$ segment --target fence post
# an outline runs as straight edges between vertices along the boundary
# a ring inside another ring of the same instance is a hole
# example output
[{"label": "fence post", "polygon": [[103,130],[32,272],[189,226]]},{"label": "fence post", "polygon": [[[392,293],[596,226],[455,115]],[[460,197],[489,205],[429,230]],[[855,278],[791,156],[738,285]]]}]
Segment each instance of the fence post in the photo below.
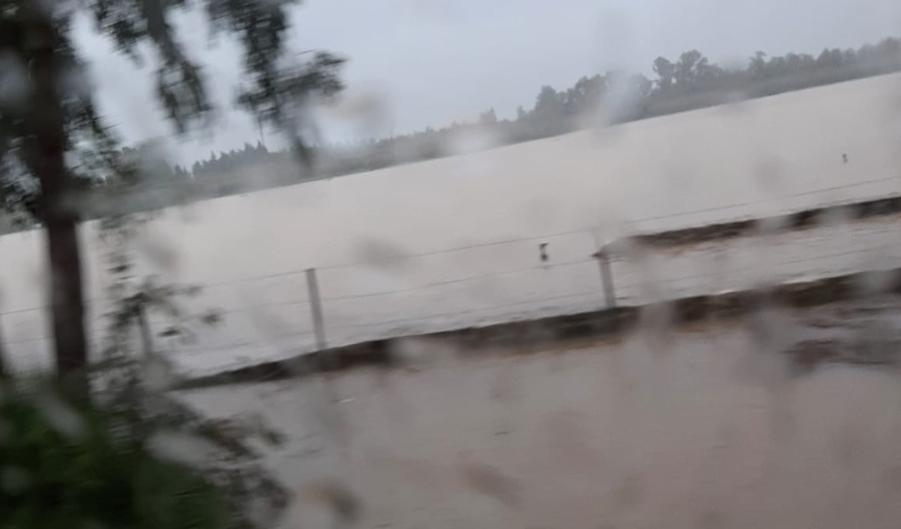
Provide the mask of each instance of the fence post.
[{"label": "fence post", "polygon": [[147,318],[146,309],[146,297],[142,292],[137,299],[137,321],[141,337],[142,346],[145,359],[151,358],[154,354],[153,337],[149,322]]},{"label": "fence post", "polygon": [[598,260],[602,284],[604,292],[606,304],[607,308],[612,308],[616,307],[616,298],[614,285],[610,262],[609,254],[607,247],[603,247],[591,255]]},{"label": "fence post", "polygon": [[306,278],[308,291],[308,295],[310,303],[315,341],[317,350],[323,350],[327,348],[322,309],[318,281],[315,268],[310,268],[306,270]]}]

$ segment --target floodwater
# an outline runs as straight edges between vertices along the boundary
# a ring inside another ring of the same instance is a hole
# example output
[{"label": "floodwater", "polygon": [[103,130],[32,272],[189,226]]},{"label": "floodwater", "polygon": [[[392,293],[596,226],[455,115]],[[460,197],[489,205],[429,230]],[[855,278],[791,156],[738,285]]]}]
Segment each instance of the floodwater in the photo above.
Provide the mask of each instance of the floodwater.
[{"label": "floodwater", "polygon": [[[525,355],[484,346],[463,356],[445,344],[422,339],[405,341],[402,352],[414,364],[394,371],[355,370],[334,376],[193,391],[184,398],[213,415],[259,412],[288,437],[287,446],[266,455],[267,462],[290,487],[295,499],[282,527],[335,527],[325,491],[346,490],[361,506],[357,527],[702,528],[896,528],[901,517],[901,382],[896,367],[830,364],[807,373],[791,367],[784,350],[827,331],[842,335],[838,347],[897,351],[901,339],[872,343],[873,336],[899,336],[898,305],[854,312],[842,304],[799,314],[767,311],[736,322],[678,331],[653,320],[623,339]],[[313,347],[305,270],[315,267],[323,302],[329,344],[604,307],[605,301],[593,252],[601,245],[628,235],[780,213],[901,193],[901,75],[891,75],[346,177],[199,203],[161,212],[132,243],[143,272],[171,281],[204,285],[203,294],[185,303],[190,309],[217,308],[224,312],[224,325],[199,331],[196,343],[158,342],[184,368],[197,373],[295,354]],[[853,222],[836,217],[818,227],[655,251],[623,247],[611,263],[617,302],[626,304],[896,266],[901,255],[897,216]],[[38,231],[0,237],[0,323],[5,347],[20,370],[46,365],[49,355],[45,276]],[[101,338],[106,278],[96,224],[85,225],[92,335]]]},{"label": "floodwater", "polygon": [[[189,310],[220,309],[225,323],[213,329],[198,328],[195,342],[158,341],[186,369],[200,373],[314,349],[306,269],[315,268],[322,299],[327,343],[333,345],[380,337],[599,308],[605,305],[597,263],[590,256],[601,245],[628,235],[780,213],[901,193],[901,75],[888,75],[409,165],[164,209],[132,243],[143,273],[157,275],[161,281],[204,285],[202,294],[184,303]],[[891,218],[850,225],[839,218],[825,226],[795,234],[769,235],[650,254],[628,250],[617,256],[612,268],[618,303],[630,303],[884,266],[897,257],[898,241]],[[0,325],[14,364],[24,369],[45,365],[49,355],[48,326],[44,312],[46,284],[39,231],[0,237]],[[92,334],[98,343],[103,334],[107,279],[95,223],[87,223],[82,233],[86,246]],[[165,318],[152,316],[154,327],[162,330]]]},{"label": "floodwater", "polygon": [[784,351],[798,340],[839,333],[851,344],[885,332],[897,353],[899,339],[898,302],[832,306],[799,313],[766,312],[743,321],[682,331],[656,326],[646,327],[619,341],[525,354],[485,346],[462,354],[437,341],[415,340],[402,347],[415,362],[406,370],[345,372],[331,377],[223,387],[185,393],[187,400],[212,414],[258,413],[289,437],[286,445],[268,455],[268,462],[293,493],[294,501],[281,526],[295,528],[339,527],[325,491],[341,490],[357,499],[360,514],[353,527],[507,528],[512,527],[627,528],[896,528],[901,517],[901,377],[896,368],[825,365],[805,374],[791,368]]}]

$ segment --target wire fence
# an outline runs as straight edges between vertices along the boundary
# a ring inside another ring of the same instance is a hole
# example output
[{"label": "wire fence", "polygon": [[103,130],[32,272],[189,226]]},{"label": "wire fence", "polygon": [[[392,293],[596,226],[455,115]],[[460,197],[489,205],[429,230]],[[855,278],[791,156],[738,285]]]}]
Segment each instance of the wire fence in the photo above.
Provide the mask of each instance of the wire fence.
[{"label": "wire fence", "polygon": [[[314,269],[300,268],[206,284],[198,297],[183,300],[188,312],[215,307],[224,317],[223,325],[193,328],[190,337],[158,338],[155,347],[170,353],[189,369],[204,371],[289,356],[326,347],[401,335],[434,332],[501,322],[601,309],[615,304],[634,305],[670,298],[746,288],[764,281],[781,282],[809,276],[821,276],[873,268],[901,258],[901,237],[890,230],[869,229],[849,237],[846,232],[826,230],[815,237],[786,235],[779,245],[768,239],[766,247],[736,240],[678,251],[629,249],[598,253],[606,243],[595,229],[579,229],[547,234],[490,241],[403,255],[380,256],[368,261],[327,264]],[[18,358],[49,358],[50,343],[47,307],[37,306],[0,312],[5,349]],[[103,318],[109,301],[101,298],[88,302],[89,326],[96,350],[107,333]],[[649,218],[635,223],[644,225],[713,211],[735,211],[752,206],[747,203]],[[158,332],[169,325],[161,315],[150,315],[150,325]],[[845,186],[867,185],[893,180],[879,179]],[[727,215],[722,219],[733,220],[741,215]]]}]

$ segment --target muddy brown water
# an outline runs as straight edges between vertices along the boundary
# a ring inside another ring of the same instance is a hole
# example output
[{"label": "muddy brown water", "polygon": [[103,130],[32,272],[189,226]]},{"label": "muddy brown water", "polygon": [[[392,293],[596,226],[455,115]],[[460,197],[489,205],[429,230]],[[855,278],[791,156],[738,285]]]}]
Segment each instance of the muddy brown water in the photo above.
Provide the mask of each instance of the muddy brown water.
[{"label": "muddy brown water", "polygon": [[[296,495],[282,527],[332,527],[333,515],[324,495],[309,492],[337,487],[356,498],[361,508],[357,527],[612,527],[737,527],[895,528],[901,516],[901,375],[893,363],[901,340],[901,307],[897,299],[874,299],[797,311],[766,309],[731,323],[677,330],[650,320],[621,340],[525,354],[486,346],[463,354],[440,342],[414,341],[401,346],[410,363],[406,369],[383,371],[361,369],[321,378],[221,387],[183,393],[190,402],[214,414],[259,412],[288,436],[289,442],[266,459]],[[810,359],[788,354],[813,343],[828,344],[834,354]]]}]

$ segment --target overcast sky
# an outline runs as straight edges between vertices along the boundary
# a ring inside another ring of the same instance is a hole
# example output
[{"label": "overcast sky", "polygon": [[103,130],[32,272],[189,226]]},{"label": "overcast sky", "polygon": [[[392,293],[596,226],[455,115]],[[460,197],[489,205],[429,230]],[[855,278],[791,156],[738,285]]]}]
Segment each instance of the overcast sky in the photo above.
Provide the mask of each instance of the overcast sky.
[{"label": "overcast sky", "polygon": [[[512,116],[518,105],[530,106],[541,84],[568,87],[581,76],[619,68],[649,73],[653,59],[661,55],[673,58],[686,49],[697,48],[718,63],[743,61],[758,49],[774,55],[791,51],[816,53],[825,47],[854,47],[889,36],[901,36],[901,2],[892,0],[335,0],[306,0],[294,13],[293,52],[324,48],[350,59],[343,73],[348,88],[340,108],[322,111],[319,120],[324,138],[335,141],[420,129],[474,117],[479,112],[493,106],[500,116]],[[103,112],[129,142],[172,135],[152,100],[152,82],[81,23],[76,30],[84,54],[92,61],[91,72]],[[225,40],[210,44],[204,31],[197,30],[197,20],[184,20],[181,38],[206,66],[217,98],[228,107],[239,79],[239,49]],[[259,137],[252,120],[226,108],[209,130],[171,143],[172,158],[183,163],[206,157],[211,150],[229,150]],[[268,143],[278,141],[268,134]]]}]

